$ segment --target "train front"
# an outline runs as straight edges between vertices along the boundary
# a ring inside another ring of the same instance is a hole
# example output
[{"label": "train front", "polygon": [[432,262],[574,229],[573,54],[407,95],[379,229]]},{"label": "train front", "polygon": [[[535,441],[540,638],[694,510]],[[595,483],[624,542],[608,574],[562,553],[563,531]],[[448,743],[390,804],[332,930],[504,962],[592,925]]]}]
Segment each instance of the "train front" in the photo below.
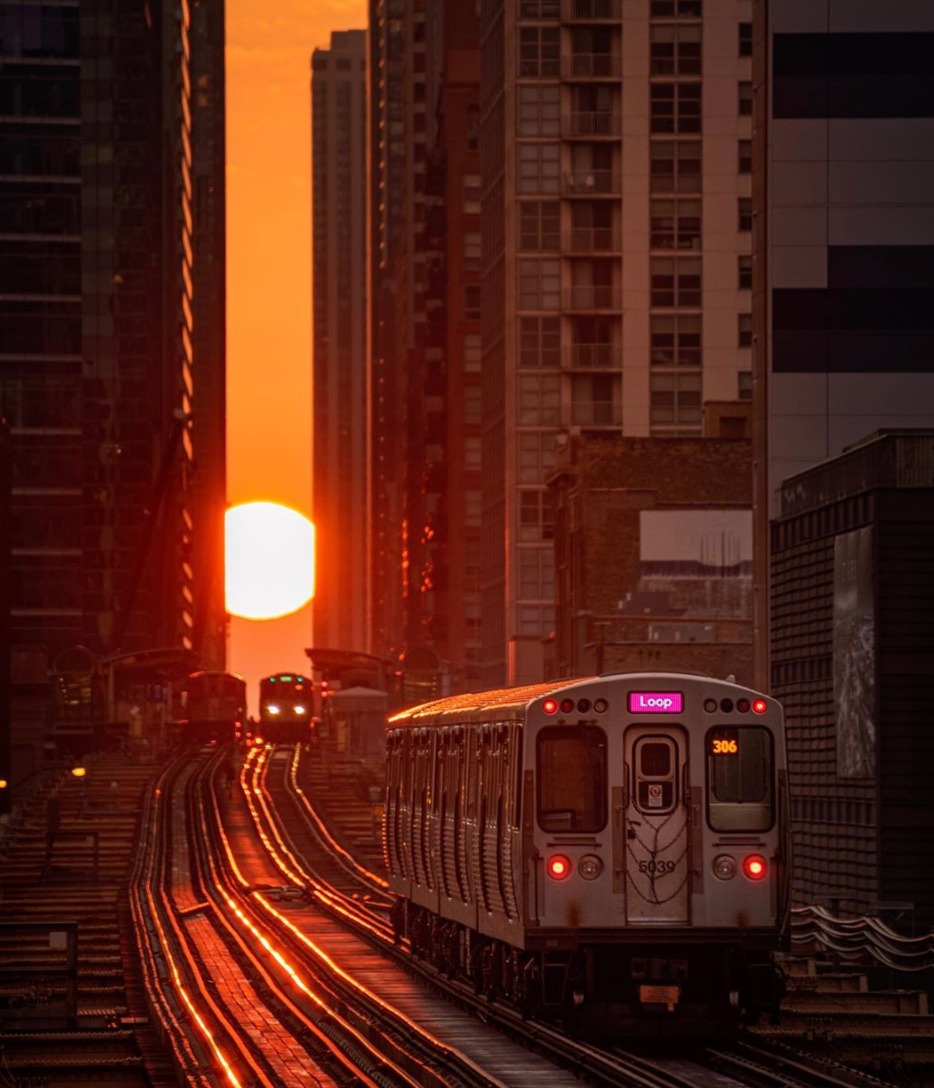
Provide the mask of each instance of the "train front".
[{"label": "train front", "polygon": [[732,1034],[742,1019],[777,1010],[783,987],[772,956],[782,943],[787,913],[788,858],[785,759],[782,709],[774,700],[736,685],[691,674],[603,677],[571,685],[529,706],[523,765],[534,770],[534,820],[526,820],[527,928],[528,948],[538,948],[546,1005],[557,1005],[599,1034],[712,1036]]}]

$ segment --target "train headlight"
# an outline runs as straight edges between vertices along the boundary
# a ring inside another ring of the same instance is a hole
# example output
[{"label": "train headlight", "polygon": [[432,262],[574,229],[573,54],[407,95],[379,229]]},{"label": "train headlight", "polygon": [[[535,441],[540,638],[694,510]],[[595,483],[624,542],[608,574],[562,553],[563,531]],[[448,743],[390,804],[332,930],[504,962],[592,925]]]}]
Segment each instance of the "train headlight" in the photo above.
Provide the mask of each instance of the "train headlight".
[{"label": "train headlight", "polygon": [[279,706],[275,704],[268,704],[266,708],[267,713],[274,716],[279,714],[280,710]]},{"label": "train headlight", "polygon": [[297,715],[304,715],[305,711],[305,707],[303,705],[299,704],[294,707],[294,713]]},{"label": "train headlight", "polygon": [[713,859],[712,867],[715,875],[722,880],[727,880],[731,879],[736,875],[737,867],[734,858],[728,855],[719,855]]},{"label": "train headlight", "polygon": [[569,858],[563,855],[553,855],[546,861],[546,870],[549,876],[555,880],[562,880],[566,879],[570,876],[572,869],[572,864]]},{"label": "train headlight", "polygon": [[602,872],[604,867],[602,860],[597,856],[592,854],[581,857],[578,863],[578,870],[579,874],[583,879],[590,880],[596,879]]},{"label": "train headlight", "polygon": [[743,861],[743,871],[747,878],[754,881],[760,881],[766,877],[768,870],[768,866],[765,858],[760,855],[753,854],[746,857]]}]

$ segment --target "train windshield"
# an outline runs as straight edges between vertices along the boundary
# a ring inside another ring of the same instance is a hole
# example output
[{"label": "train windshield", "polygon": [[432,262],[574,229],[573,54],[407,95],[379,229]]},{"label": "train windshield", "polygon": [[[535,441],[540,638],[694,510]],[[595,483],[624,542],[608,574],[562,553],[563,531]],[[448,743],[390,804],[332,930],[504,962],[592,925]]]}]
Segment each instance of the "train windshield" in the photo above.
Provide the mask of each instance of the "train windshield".
[{"label": "train windshield", "polygon": [[607,744],[604,730],[594,726],[556,727],[542,728],[538,735],[537,743],[538,823],[544,831],[596,832],[604,828],[607,820]]},{"label": "train windshield", "polygon": [[727,729],[711,729],[706,736],[708,793],[708,820],[712,829],[719,831],[763,831],[769,829],[774,821],[772,780],[773,768],[772,735],[767,729],[760,727],[735,727]]}]

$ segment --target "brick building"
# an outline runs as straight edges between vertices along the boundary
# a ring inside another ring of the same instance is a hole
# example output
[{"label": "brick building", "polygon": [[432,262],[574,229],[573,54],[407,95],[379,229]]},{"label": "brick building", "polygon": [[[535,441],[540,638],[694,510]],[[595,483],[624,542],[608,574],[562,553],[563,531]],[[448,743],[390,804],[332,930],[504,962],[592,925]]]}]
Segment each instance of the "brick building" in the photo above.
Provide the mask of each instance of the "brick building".
[{"label": "brick building", "polygon": [[687,669],[750,683],[752,674],[751,486],[750,441],[744,438],[607,438],[574,435],[559,439],[556,468],[549,481],[554,512],[556,631],[546,654],[549,674],[556,676],[625,669]]}]

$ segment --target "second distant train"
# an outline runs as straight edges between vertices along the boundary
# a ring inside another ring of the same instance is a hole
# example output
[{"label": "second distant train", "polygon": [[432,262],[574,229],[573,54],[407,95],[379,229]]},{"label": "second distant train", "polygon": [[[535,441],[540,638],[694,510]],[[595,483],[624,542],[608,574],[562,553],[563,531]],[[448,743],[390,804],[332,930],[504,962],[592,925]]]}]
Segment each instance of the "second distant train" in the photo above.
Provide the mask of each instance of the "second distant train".
[{"label": "second distant train", "polygon": [[313,680],[300,674],[281,672],[261,678],[259,686],[259,727],[263,740],[271,744],[303,742],[311,739],[313,732]]}]

